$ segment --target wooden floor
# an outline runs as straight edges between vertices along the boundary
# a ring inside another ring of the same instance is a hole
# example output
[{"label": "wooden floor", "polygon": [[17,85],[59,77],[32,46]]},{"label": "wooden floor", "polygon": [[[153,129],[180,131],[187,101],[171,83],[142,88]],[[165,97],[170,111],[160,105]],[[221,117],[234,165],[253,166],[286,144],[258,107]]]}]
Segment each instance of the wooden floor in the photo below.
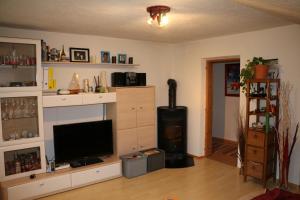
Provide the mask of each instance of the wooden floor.
[{"label": "wooden floor", "polygon": [[104,182],[47,197],[41,199],[44,200],[174,200],[233,200],[238,199],[243,200],[247,200],[263,192],[264,190],[261,185],[250,181],[243,183],[243,177],[239,175],[239,169],[207,158],[203,158],[201,159],[195,159],[195,167],[176,169],[164,169],[153,172],[146,175],[130,179],[124,178],[124,177]]},{"label": "wooden floor", "polygon": [[212,140],[212,154],[208,157],[211,159],[225,163],[233,166],[237,166],[237,160],[238,146],[236,142],[230,141],[225,140],[213,137]]}]

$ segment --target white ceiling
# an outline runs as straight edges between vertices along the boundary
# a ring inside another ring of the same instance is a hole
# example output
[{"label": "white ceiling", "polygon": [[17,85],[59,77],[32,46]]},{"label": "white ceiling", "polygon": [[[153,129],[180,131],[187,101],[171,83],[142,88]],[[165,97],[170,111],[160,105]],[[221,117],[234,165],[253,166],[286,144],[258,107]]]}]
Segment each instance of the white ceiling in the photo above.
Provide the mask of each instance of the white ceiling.
[{"label": "white ceiling", "polygon": [[[163,0],[159,1],[155,0],[76,0],[0,0],[0,26],[23,28],[51,31],[74,33],[98,35],[113,37],[174,43],[231,34],[287,25],[295,23],[300,23],[300,0]],[[158,4],[167,5],[171,7],[171,11],[169,15],[170,21],[169,25],[164,28],[152,27],[146,23],[148,15],[145,7]]]}]

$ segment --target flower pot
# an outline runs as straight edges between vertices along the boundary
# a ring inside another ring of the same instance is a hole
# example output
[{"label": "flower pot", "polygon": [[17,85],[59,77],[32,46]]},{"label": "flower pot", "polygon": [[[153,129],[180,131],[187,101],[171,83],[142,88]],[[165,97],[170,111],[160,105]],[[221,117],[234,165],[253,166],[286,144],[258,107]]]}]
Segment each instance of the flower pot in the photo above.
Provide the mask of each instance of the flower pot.
[{"label": "flower pot", "polygon": [[269,66],[261,64],[257,65],[255,67],[255,78],[258,79],[267,79],[268,76]]}]

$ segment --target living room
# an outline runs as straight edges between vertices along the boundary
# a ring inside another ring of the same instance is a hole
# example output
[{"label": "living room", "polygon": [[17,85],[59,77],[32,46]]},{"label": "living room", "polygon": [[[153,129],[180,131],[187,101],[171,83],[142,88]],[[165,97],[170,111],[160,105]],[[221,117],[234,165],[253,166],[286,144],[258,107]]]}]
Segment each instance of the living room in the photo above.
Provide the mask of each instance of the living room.
[{"label": "living room", "polygon": [[[240,59],[241,70],[253,57],[259,56],[268,59],[278,59],[281,82],[289,82],[293,87],[290,98],[292,114],[291,133],[295,132],[296,123],[300,121],[298,101],[299,79],[300,71],[297,66],[300,49],[299,2],[272,1],[253,1],[220,1],[156,2],[123,1],[106,2],[96,1],[86,2],[78,0],[61,2],[57,1],[30,1],[0,1],[0,36],[6,37],[43,40],[50,48],[63,49],[69,57],[69,48],[89,48],[89,56],[97,60],[101,51],[109,51],[111,57],[126,53],[127,59],[132,56],[135,66],[127,66],[75,64],[56,65],[52,63],[46,66],[52,69],[57,89],[69,89],[74,73],[78,74],[81,87],[84,79],[88,79],[94,88],[94,76],[105,70],[108,86],[112,87],[111,72],[127,72],[146,73],[147,86],[155,86],[155,129],[157,125],[156,118],[156,107],[169,105],[168,87],[167,80],[174,79],[177,83],[177,106],[187,106],[187,153],[194,157],[195,166],[186,168],[164,169],[135,178],[129,179],[123,177],[72,190],[43,198],[46,199],[200,199],[238,199],[243,197],[250,199],[264,192],[264,187],[257,181],[250,179],[244,183],[238,167],[231,167],[205,158],[206,154],[207,119],[207,66],[209,61],[219,61],[229,59]],[[86,106],[42,107],[45,153],[50,160],[54,156],[53,137],[53,125],[106,119],[109,114],[110,105],[95,104]],[[148,13],[146,7],[161,4],[171,7],[169,23],[166,27],[158,27],[155,20],[152,25],[147,24]],[[300,186],[300,144],[297,140],[291,158],[288,181],[294,186]],[[245,94],[240,92],[240,108],[246,112],[246,101]],[[41,72],[46,67],[41,62]],[[1,145],[1,153],[5,149],[5,145]],[[0,175],[5,173],[2,165]],[[157,137],[154,145],[157,147]]]}]

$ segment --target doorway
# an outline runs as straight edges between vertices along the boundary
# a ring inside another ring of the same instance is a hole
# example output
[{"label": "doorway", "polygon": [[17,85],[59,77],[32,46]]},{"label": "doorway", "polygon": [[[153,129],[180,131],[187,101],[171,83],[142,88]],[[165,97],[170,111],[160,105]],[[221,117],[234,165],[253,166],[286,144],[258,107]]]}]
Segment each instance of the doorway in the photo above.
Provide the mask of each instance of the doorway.
[{"label": "doorway", "polygon": [[206,96],[205,129],[205,155],[210,158],[230,165],[237,166],[237,137],[239,109],[239,82],[236,78],[240,74],[232,73],[240,70],[240,59],[238,57],[234,58],[218,59],[206,60]]}]

